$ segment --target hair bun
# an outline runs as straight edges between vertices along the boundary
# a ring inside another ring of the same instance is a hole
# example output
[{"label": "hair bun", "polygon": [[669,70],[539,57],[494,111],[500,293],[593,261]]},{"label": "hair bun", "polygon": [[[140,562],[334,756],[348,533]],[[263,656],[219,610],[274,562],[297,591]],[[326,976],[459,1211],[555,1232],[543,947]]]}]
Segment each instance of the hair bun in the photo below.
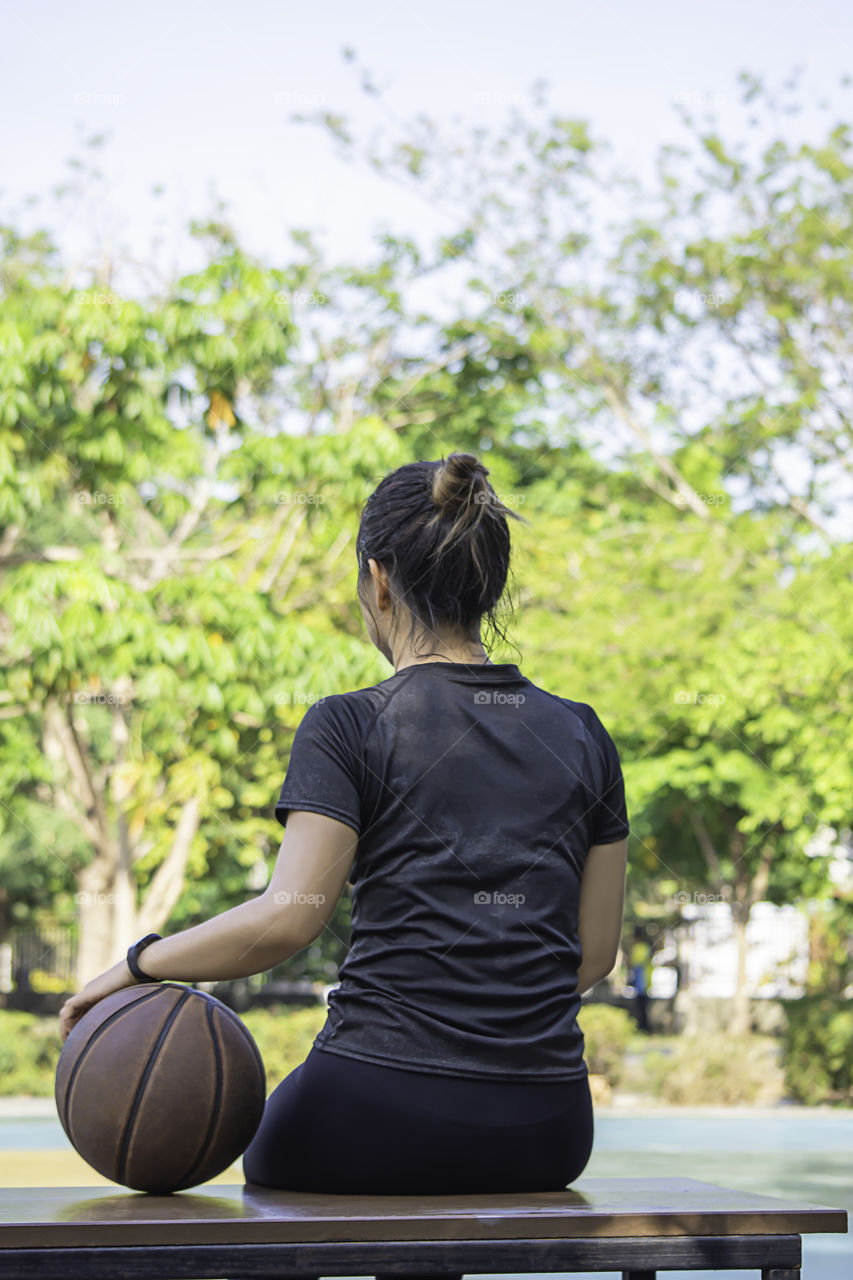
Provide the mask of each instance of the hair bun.
[{"label": "hair bun", "polygon": [[436,505],[443,510],[454,510],[467,507],[475,494],[488,492],[487,476],[490,472],[474,454],[455,452],[448,455],[436,469],[433,481],[432,498]]}]

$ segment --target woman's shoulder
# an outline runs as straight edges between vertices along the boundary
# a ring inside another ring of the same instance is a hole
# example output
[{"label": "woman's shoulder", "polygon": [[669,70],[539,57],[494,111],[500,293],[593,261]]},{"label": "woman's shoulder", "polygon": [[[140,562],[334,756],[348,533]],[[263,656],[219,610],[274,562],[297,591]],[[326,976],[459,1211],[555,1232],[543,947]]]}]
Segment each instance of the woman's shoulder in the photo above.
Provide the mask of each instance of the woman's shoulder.
[{"label": "woman's shoulder", "polygon": [[305,719],[310,719],[316,724],[333,725],[352,732],[363,733],[367,730],[387,702],[387,694],[382,692],[380,684],[354,690],[326,695],[315,700],[308,709]]}]

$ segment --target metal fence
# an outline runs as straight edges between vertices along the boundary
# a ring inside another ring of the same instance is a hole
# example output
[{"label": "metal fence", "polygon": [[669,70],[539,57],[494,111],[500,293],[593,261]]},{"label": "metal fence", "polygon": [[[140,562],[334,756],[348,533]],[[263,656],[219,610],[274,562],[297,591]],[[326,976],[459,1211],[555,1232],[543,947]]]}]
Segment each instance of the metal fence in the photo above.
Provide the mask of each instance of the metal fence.
[{"label": "metal fence", "polygon": [[14,928],[8,932],[4,940],[0,962],[0,990],[7,992],[14,987],[29,987],[31,973],[52,975],[67,982],[69,990],[73,988],[75,971],[77,946],[67,927],[50,922],[46,922],[36,927]]},{"label": "metal fence", "polygon": [[[76,990],[76,968],[77,944],[67,926],[46,922],[36,927],[14,928],[8,932],[0,948],[0,994],[9,995],[14,992],[20,997],[33,1002],[33,1008],[43,1008],[44,1001],[62,989],[70,992]],[[282,1003],[296,1006],[327,1003],[328,993],[338,984],[299,979],[276,978],[266,974],[229,982],[195,984],[214,993],[227,1004],[239,1012],[255,1006]]]}]

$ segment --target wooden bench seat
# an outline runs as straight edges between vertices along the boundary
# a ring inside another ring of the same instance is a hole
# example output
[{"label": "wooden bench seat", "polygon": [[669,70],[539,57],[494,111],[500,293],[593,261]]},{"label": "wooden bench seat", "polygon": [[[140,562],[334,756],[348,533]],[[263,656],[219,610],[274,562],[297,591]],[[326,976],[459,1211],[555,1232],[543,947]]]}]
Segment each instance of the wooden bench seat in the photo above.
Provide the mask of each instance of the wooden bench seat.
[{"label": "wooden bench seat", "polygon": [[625,1280],[653,1280],[657,1269],[761,1269],[763,1280],[799,1280],[802,1233],[847,1231],[845,1210],[743,1192],[688,1178],[579,1179],[570,1190],[537,1194],[425,1196],[332,1195],[278,1191],[245,1185],[210,1184],[170,1196],[154,1196],[107,1187],[6,1189],[0,1195],[0,1280],[176,1280],[180,1277],[267,1280],[312,1276],[450,1277],[468,1274],[600,1271],[621,1271]]}]

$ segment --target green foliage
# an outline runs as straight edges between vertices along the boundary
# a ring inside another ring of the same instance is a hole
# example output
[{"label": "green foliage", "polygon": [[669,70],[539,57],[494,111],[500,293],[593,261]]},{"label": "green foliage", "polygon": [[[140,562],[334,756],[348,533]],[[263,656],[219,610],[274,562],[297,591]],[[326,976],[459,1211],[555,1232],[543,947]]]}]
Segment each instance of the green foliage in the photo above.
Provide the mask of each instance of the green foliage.
[{"label": "green foliage", "polygon": [[848,999],[816,995],[782,1001],[786,1016],[786,1025],[783,1037],[783,1056],[786,1084],[791,1095],[796,1101],[810,1105],[823,1103],[849,1105],[853,1102],[853,1007]]},{"label": "green foliage", "polygon": [[53,1097],[56,1068],[62,1045],[58,1018],[43,1018],[24,1012],[0,1010],[0,1096]]},{"label": "green foliage", "polygon": [[258,1046],[266,1069],[268,1094],[291,1071],[305,1060],[317,1035],[326,1021],[327,1010],[322,1006],[288,1010],[285,1006],[272,1006],[265,1009],[252,1009],[241,1015],[242,1020],[250,1031]]},{"label": "green foliage", "polygon": [[[531,529],[512,529],[524,605],[519,638],[531,679],[565,692],[568,662],[573,696],[596,704],[623,754],[633,838],[627,882],[631,898],[695,889],[727,899],[786,901],[827,893],[826,860],[802,856],[819,823],[847,825],[852,777],[849,753],[839,752],[853,708],[844,662],[853,640],[850,553],[823,520],[835,507],[833,470],[849,459],[849,434],[835,389],[844,383],[845,335],[853,321],[853,246],[842,230],[853,218],[852,131],[841,123],[816,147],[765,136],[776,125],[776,104],[757,77],[741,74],[742,138],[681,112],[691,146],[661,148],[658,184],[623,178],[632,211],[609,250],[585,199],[589,185],[600,180],[606,150],[580,122],[513,111],[494,128],[443,140],[431,120],[410,122],[421,162],[413,174],[400,142],[370,139],[365,151],[376,173],[415,177],[412,187],[459,218],[434,246],[436,270],[452,241],[456,264],[470,263],[469,293],[484,302],[475,320],[446,327],[447,346],[473,331],[487,342],[407,387],[405,422],[423,457],[446,445],[489,450],[489,465],[510,463]],[[803,463],[796,488],[788,486],[779,463],[794,450]],[[745,502],[733,512],[731,479],[742,485]],[[592,453],[599,439],[609,446],[606,467]],[[392,377],[382,390],[395,405],[399,392]],[[660,428],[652,448],[648,422]]]},{"label": "green foliage", "polygon": [[604,1076],[611,1087],[617,1087],[623,1075],[625,1053],[634,1033],[635,1023],[628,1011],[622,1008],[605,1004],[585,1002],[582,1006],[578,1019],[585,1041],[585,1059],[591,1073]]},{"label": "green foliage", "polygon": [[778,1047],[772,1037],[753,1035],[738,1037],[725,1032],[679,1037],[669,1054],[652,1049],[644,1057],[641,1077],[636,1081],[641,1090],[670,1104],[690,1106],[711,1105],[773,1105],[784,1093],[782,1074],[776,1060]]},{"label": "green foliage", "polygon": [[[633,1020],[624,1009],[585,1002],[579,1018],[585,1039],[585,1057],[591,1072],[604,1076],[612,1087],[623,1086],[677,1105],[760,1105],[776,1103],[786,1090],[793,1099],[804,1104],[837,1103],[848,1106],[853,1098],[853,1012],[846,1002],[817,996],[785,1002],[788,1022],[783,1041],[784,1079],[776,1058],[777,1046],[771,1037],[753,1035],[736,1039],[725,1032],[675,1039],[669,1054],[648,1043],[641,1061],[626,1072],[625,1054],[635,1037]],[[7,1010],[0,1011],[0,1096],[53,1096],[55,1072],[61,1049],[58,1019]],[[241,1017],[257,1043],[266,1068],[268,1093],[306,1058],[328,1015],[323,1007],[297,1009],[275,1006],[247,1011]]]},{"label": "green foliage", "polygon": [[[62,1047],[58,1018],[45,1018],[17,1011],[0,1010],[0,1096],[53,1097],[56,1068]],[[289,1009],[284,1006],[272,1006],[267,1009],[253,1009],[240,1016],[258,1045],[266,1068],[268,1093],[307,1056],[314,1039],[326,1020],[326,1010],[322,1006],[300,1009]]]},{"label": "green foliage", "polygon": [[[0,510],[3,655],[0,659],[0,873],[13,923],[51,905],[75,917],[74,892],[93,865],[111,891],[122,835],[131,858],[139,907],[154,903],[148,926],[163,932],[246,899],[246,872],[260,857],[271,867],[281,835],[272,813],[295,729],[311,700],[380,681],[389,667],[367,642],[355,593],[354,537],[363,501],[389,469],[466,448],[486,459],[495,489],[531,521],[512,530],[521,607],[516,634],[528,676],[556,693],[595,705],[623,755],[632,832],[628,895],[670,896],[683,888],[788,901],[827,893],[826,859],[802,856],[817,826],[848,823],[853,761],[840,747],[853,714],[853,689],[844,677],[853,634],[851,553],[825,526],[834,502],[826,468],[850,457],[846,419],[838,402],[853,315],[851,131],[840,124],[816,147],[770,138],[750,157],[717,126],[687,123],[693,149],[663,148],[658,181],[641,191],[626,177],[630,216],[601,235],[588,195],[600,187],[606,150],[583,121],[541,118],[514,112],[494,130],[442,140],[427,119],[370,162],[457,215],[429,251],[386,231],[368,265],[325,264],[308,231],[294,233],[292,257],[283,268],[255,261],[219,215],[192,226],[208,261],[145,299],[96,279],[77,290],[48,235],[0,227]],[[407,291],[413,278],[430,275],[442,316],[417,309]],[[766,99],[760,80],[743,76],[743,103],[757,113]],[[198,801],[198,823],[180,855],[180,823],[190,801]],[[803,481],[795,493],[778,465],[785,455],[801,459]],[[341,941],[328,930],[317,972],[341,960]],[[354,140],[340,118],[324,119],[344,149]]]}]

